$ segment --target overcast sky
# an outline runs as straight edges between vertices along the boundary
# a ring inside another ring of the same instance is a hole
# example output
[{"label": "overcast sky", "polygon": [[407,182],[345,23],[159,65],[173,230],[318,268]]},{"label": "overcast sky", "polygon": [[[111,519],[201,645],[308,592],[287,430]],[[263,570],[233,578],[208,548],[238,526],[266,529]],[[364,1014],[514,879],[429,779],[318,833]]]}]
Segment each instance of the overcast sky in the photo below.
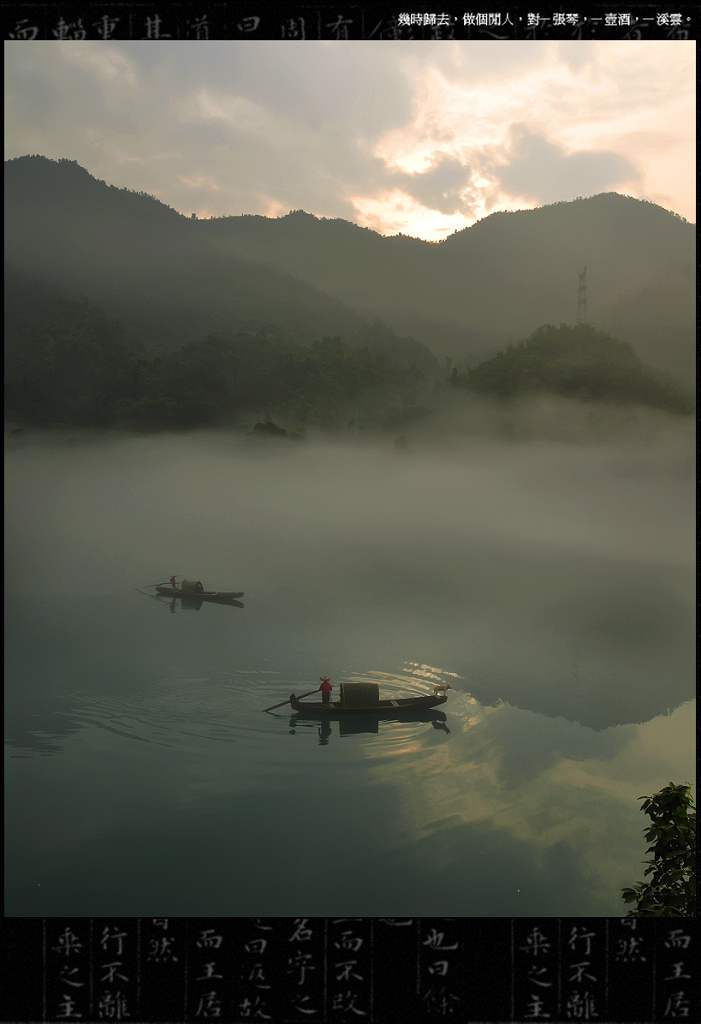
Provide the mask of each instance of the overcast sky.
[{"label": "overcast sky", "polygon": [[381,42],[377,41],[37,42],[5,42],[5,160],[30,153],[72,159],[109,184],[147,192],[184,214],[205,217],[251,213],[277,217],[297,208],[324,217],[341,217],[386,234],[403,233],[436,241],[495,211],[529,208],[609,191],[648,199],[695,222],[695,41]]}]

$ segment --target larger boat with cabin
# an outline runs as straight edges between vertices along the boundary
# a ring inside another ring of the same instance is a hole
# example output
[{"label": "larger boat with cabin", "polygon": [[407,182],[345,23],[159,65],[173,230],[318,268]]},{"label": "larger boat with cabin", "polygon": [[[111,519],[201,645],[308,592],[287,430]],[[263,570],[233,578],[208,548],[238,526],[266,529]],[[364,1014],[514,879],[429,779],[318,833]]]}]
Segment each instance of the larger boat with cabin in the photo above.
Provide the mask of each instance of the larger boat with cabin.
[{"label": "larger boat with cabin", "polygon": [[447,701],[447,696],[435,694],[392,699],[380,699],[378,684],[369,682],[355,683],[341,682],[339,700],[326,703],[319,701],[302,701],[293,693],[290,698],[289,703],[295,711],[314,715],[363,714],[394,718],[397,714],[435,707]]}]

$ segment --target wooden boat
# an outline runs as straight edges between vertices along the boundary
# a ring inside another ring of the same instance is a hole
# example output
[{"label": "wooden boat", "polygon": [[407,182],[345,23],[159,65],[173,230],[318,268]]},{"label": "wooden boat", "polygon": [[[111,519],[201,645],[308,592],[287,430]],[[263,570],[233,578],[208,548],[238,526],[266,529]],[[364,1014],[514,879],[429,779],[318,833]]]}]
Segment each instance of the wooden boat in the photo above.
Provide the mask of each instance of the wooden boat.
[{"label": "wooden boat", "polygon": [[439,696],[431,695],[392,699],[380,699],[378,683],[340,683],[340,700],[327,703],[319,701],[302,701],[293,693],[290,697],[289,702],[294,711],[315,715],[330,715],[361,714],[385,717],[394,717],[399,714],[435,707],[448,701],[446,695]]},{"label": "wooden boat", "polygon": [[243,596],[243,592],[229,592],[205,590],[200,582],[183,580],[180,588],[174,589],[170,583],[159,584],[154,587],[158,594],[171,598],[178,598],[199,599],[212,602],[229,603],[237,600]]}]

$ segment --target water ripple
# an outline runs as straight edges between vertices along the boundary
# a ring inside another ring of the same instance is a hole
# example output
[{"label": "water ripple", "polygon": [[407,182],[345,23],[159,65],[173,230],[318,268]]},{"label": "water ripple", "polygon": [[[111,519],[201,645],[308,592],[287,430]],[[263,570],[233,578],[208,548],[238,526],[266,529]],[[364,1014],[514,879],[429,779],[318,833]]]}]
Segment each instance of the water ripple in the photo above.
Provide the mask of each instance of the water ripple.
[{"label": "water ripple", "polygon": [[[75,722],[102,728],[127,738],[174,747],[180,747],[184,738],[231,743],[239,742],[248,733],[268,732],[270,727],[260,707],[269,699],[268,688],[259,683],[251,686],[251,673],[233,674],[218,673],[215,677],[182,677],[163,680],[135,694],[105,694],[93,692],[74,692],[66,695],[71,705],[60,713]],[[287,684],[289,693],[299,683],[294,681]]]},{"label": "water ripple", "polygon": [[[286,704],[265,715],[262,708],[286,701],[291,692],[306,693],[315,688],[314,681],[282,678],[275,672],[242,671],[234,673],[221,672],[208,677],[182,675],[161,680],[136,693],[122,694],[77,691],[65,694],[67,705],[60,713],[74,724],[100,729],[129,740],[175,748],[211,743],[236,744],[253,742],[260,737],[293,734],[318,738],[323,742],[331,736],[351,741],[347,746],[364,746],[363,757],[386,759],[410,755],[415,758],[430,750],[428,739],[435,740],[437,730],[445,739],[450,731],[442,708],[427,713],[425,720],[377,720],[370,716],[366,722],[363,716],[324,724],[295,715]],[[451,685],[460,679],[455,674],[435,667],[406,662],[403,671],[396,673],[372,670],[344,675],[342,681],[378,683],[383,698],[430,694],[434,684],[452,679]]]}]

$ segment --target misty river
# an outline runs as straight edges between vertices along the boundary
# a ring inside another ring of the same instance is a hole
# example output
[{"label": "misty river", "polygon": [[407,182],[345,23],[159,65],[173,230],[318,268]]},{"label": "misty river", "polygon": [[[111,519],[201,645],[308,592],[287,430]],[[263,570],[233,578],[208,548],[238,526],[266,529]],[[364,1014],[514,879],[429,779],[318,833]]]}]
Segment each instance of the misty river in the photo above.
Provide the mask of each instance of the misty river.
[{"label": "misty river", "polygon": [[[593,444],[446,439],[395,447],[392,438],[258,441],[238,433],[129,434],[27,433],[6,438],[5,913],[9,916],[623,916],[620,888],[643,879],[645,817],[637,797],[695,776],[695,443],[689,432],[668,430],[648,439]],[[321,722],[292,714],[288,705],[264,715],[263,708],[315,689],[322,674],[340,681],[377,681],[383,698],[432,693],[434,684],[450,684],[447,703],[418,720]],[[206,588],[242,591],[241,607],[207,604],[189,609],[153,595],[171,575],[201,580]]]}]

